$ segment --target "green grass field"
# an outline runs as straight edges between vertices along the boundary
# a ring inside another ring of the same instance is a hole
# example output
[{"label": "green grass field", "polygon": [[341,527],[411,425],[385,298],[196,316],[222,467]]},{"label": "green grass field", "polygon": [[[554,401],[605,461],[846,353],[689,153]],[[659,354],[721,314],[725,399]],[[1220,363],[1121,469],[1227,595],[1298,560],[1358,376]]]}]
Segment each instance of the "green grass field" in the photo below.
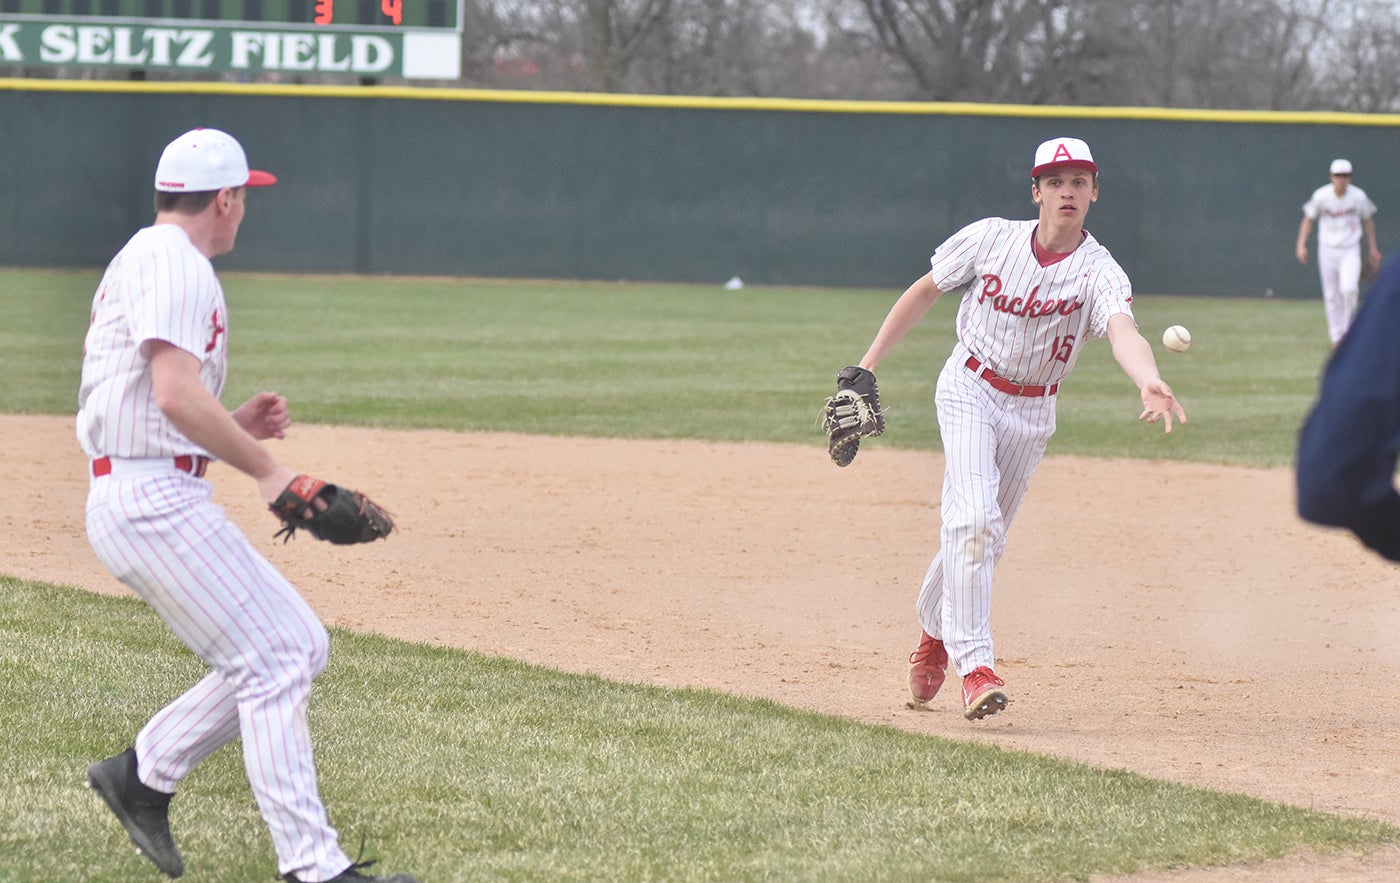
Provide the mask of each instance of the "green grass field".
[{"label": "green grass field", "polygon": [[[231,377],[224,399],[234,404],[258,389],[273,388],[289,396],[300,421],[384,426],[628,437],[664,437],[824,444],[814,422],[840,366],[859,360],[898,292],[639,285],[231,276],[224,281],[230,305]],[[1135,304],[1139,324],[1157,349],[1160,367],[1188,409],[1190,423],[1169,439],[1135,419],[1141,408],[1136,391],[1111,358],[1106,341],[1091,342],[1060,396],[1059,427],[1050,454],[1161,458],[1263,466],[1290,464],[1298,425],[1310,404],[1328,348],[1320,301],[1250,300],[1141,296]],[[82,339],[98,271],[0,271],[0,368],[10,380],[0,391],[0,412],[68,414],[74,410]],[[952,344],[955,299],[947,296],[880,367],[881,398],[890,409],[889,430],[876,444],[912,448],[937,448],[932,402],[935,377]],[[1160,346],[1160,332],[1169,324],[1185,324],[1195,337],[1187,354],[1170,353]]]},{"label": "green grass field", "polygon": [[[333,658],[313,697],[311,716],[325,801],[352,854],[362,835],[388,871],[411,870],[425,881],[644,880],[1074,880],[1134,870],[1247,862],[1308,850],[1324,853],[1400,842],[1400,829],[1365,819],[1346,818],[988,747],[876,727],[701,690],[667,690],[574,676],[524,663],[333,630]],[[233,275],[226,279],[233,361],[229,403],[265,387],[288,394],[299,421],[605,436],[760,440],[825,446],[813,420],[840,366],[859,358],[897,292],[381,279],[311,279]],[[157,706],[201,676],[201,668],[142,603],[0,576],[0,720],[4,781],[0,789],[0,881],[119,881],[157,877],[80,779],[88,762],[120,749]],[[1158,353],[1165,374],[1189,409],[1191,422],[1168,438],[1136,421],[1137,395],[1101,343],[1092,345],[1062,395],[1054,454],[1152,457],[1263,466],[1286,466],[1327,350],[1320,303],[1141,297],[1137,317],[1154,343],[1165,324],[1184,323],[1196,336],[1188,354]],[[87,310],[98,272],[0,271],[1,412],[72,414]],[[253,881],[273,878],[272,851],[232,745],[192,773],[172,814],[191,880]],[[891,428],[876,444],[934,449],[932,380],[951,343],[952,300],[933,312],[880,371]]]}]

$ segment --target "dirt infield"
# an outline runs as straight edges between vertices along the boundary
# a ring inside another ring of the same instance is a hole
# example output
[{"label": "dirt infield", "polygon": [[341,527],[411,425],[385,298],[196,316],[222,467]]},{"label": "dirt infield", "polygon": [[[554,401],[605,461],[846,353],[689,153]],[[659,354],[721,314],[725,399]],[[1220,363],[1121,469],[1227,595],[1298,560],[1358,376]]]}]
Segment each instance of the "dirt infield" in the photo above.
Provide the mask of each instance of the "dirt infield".
[{"label": "dirt infield", "polygon": [[[328,623],[632,681],[709,687],[903,729],[1007,746],[1323,810],[1400,821],[1400,574],[1342,533],[1312,529],[1295,518],[1288,471],[1050,457],[1033,482],[998,575],[993,618],[998,664],[1013,703],[1007,712],[974,725],[963,720],[954,688],[923,713],[904,708],[906,657],[918,638],[913,596],[937,541],[940,457],[868,446],[849,469],[836,469],[821,446],[620,441],[297,426],[276,450],[287,465],[360,487],[396,511],[403,530],[387,543],[343,549],[301,538],[284,547],[251,482],[217,465],[209,472],[218,498],[256,544],[299,586]],[[83,537],[84,463],[67,418],[0,416],[0,453],[12,466],[1,572],[109,593],[126,593],[99,565]],[[1257,867],[1136,877],[1141,880],[1400,880],[1400,851],[1317,861],[1301,857]]]}]

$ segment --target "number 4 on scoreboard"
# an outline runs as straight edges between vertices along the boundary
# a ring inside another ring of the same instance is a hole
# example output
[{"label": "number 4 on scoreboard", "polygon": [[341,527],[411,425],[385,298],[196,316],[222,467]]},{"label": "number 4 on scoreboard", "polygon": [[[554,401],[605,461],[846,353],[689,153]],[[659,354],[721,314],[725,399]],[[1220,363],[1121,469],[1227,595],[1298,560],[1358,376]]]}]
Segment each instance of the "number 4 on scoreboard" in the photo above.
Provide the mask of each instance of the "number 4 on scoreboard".
[{"label": "number 4 on scoreboard", "polygon": [[[313,20],[318,25],[327,25],[332,23],[334,16],[334,0],[317,0],[314,8],[316,14]],[[381,0],[381,9],[384,15],[390,19],[396,25],[402,25],[402,0]]]}]

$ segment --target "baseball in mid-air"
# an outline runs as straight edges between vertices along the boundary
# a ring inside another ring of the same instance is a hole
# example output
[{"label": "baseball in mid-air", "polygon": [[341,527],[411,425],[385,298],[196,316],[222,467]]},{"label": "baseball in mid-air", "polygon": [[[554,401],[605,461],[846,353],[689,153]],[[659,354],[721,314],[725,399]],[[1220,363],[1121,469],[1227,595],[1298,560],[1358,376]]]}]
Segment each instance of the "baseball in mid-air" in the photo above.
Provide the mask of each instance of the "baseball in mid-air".
[{"label": "baseball in mid-air", "polygon": [[1165,347],[1170,350],[1177,352],[1184,352],[1191,344],[1191,334],[1185,327],[1178,325],[1171,325],[1164,331],[1162,340]]}]

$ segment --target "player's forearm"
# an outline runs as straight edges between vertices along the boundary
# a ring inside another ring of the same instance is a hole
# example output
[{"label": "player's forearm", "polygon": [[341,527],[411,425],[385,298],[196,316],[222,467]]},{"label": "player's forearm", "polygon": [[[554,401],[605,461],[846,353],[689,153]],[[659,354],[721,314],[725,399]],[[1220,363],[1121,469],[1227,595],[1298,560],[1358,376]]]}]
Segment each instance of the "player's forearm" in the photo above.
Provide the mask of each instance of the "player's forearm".
[{"label": "player's forearm", "polygon": [[236,422],[233,416],[198,379],[198,362],[193,356],[167,344],[155,343],[151,359],[153,390],[156,405],[175,428],[192,442],[216,458],[263,483],[285,485],[292,477],[290,471],[280,465],[265,448]]},{"label": "player's forearm", "polygon": [[169,421],[186,437],[216,458],[256,478],[275,470],[277,464],[268,451],[237,424],[230,413],[201,385],[189,387],[167,389],[164,394],[157,392],[157,405]]},{"label": "player's forearm", "polygon": [[271,503],[293,479],[296,473],[278,462],[265,447],[236,423],[231,413],[201,386],[204,397],[193,394],[181,403],[162,410],[166,417],[187,437],[216,458],[254,479],[263,498]]},{"label": "player's forearm", "polygon": [[907,288],[888,313],[868,351],[858,364],[873,372],[886,355],[924,316],[943,293],[932,281],[930,274],[926,274]]},{"label": "player's forearm", "polygon": [[1150,345],[1125,316],[1115,316],[1110,321],[1110,343],[1114,358],[1126,375],[1141,389],[1151,382],[1161,377]]}]

